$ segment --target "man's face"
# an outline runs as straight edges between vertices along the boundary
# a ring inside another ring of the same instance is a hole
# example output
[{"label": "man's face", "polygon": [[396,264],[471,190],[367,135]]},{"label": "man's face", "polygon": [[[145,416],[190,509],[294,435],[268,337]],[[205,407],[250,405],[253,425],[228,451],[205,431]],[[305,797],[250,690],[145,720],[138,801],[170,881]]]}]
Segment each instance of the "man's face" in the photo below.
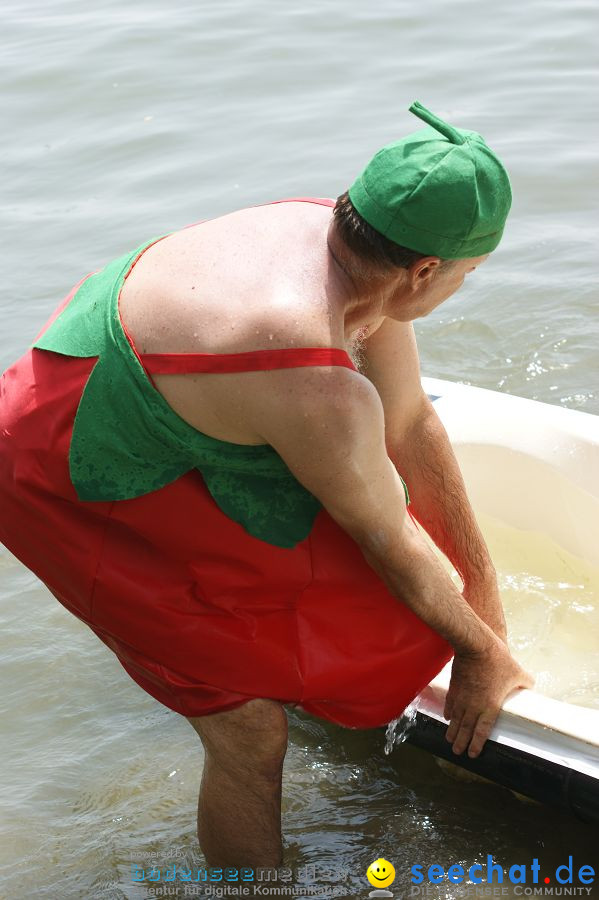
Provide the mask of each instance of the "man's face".
[{"label": "man's face", "polygon": [[391,316],[402,321],[408,321],[426,316],[445,300],[454,294],[462,285],[466,277],[488,258],[489,254],[478,257],[454,260],[443,265],[438,257],[427,257],[410,266],[407,272],[406,290],[402,291],[396,307],[397,315]]}]

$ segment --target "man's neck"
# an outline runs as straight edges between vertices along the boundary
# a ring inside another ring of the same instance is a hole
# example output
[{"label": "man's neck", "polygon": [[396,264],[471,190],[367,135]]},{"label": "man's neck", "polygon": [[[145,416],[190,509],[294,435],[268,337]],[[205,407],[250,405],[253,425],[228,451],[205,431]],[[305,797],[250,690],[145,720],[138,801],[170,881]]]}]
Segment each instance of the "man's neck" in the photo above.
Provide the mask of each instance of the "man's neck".
[{"label": "man's neck", "polygon": [[398,277],[373,272],[372,268],[360,267],[336,237],[334,230],[330,227],[327,236],[327,246],[333,274],[340,294],[344,302],[344,331],[346,339],[357,330],[386,315],[385,307],[393,294],[397,299]]}]

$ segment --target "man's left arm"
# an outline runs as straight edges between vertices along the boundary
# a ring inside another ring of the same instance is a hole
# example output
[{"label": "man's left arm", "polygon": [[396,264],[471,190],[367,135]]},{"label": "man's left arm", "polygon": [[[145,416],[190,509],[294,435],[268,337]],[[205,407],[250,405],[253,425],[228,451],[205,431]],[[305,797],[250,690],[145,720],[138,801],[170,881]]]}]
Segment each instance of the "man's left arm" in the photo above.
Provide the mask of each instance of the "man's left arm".
[{"label": "man's left arm", "polygon": [[445,429],[431,402],[424,394],[420,406],[400,440],[389,439],[387,446],[389,456],[407,484],[410,497],[410,509],[413,515],[452,564],[462,579],[464,597],[474,610],[502,639],[506,641],[506,626],[493,562],[468,498],[462,474]]},{"label": "man's left arm", "polygon": [[506,640],[506,627],[494,566],[467,495],[464,481],[446,431],[432,404],[422,389],[417,345],[412,323],[385,318],[364,343],[364,374],[377,387],[385,412],[387,453],[407,485],[410,497],[410,511],[453,565],[463,581],[463,596],[474,610],[502,639]]}]

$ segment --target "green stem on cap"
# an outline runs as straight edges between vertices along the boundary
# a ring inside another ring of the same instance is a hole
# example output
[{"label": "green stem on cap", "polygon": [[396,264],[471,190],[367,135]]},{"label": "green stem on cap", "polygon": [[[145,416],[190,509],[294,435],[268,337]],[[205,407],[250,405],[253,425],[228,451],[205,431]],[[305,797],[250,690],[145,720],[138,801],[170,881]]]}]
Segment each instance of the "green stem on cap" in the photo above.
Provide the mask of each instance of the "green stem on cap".
[{"label": "green stem on cap", "polygon": [[456,129],[437,116],[417,101],[415,101],[409,108],[410,113],[411,112],[430,125],[454,143],[461,144],[465,143],[465,137]]}]

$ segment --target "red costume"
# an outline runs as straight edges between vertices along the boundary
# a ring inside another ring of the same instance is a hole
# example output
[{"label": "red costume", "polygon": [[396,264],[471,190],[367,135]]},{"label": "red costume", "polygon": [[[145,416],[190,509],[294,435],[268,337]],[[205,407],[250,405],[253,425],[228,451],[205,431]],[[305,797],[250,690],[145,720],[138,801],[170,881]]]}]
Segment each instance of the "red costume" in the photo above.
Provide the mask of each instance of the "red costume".
[{"label": "red costume", "polygon": [[230,444],[199,433],[180,418],[153,386],[150,372],[243,371],[303,365],[342,365],[355,368],[344,350],[309,348],[230,354],[165,354],[140,357],[120,321],[118,298],[124,279],[148,244],[80,281],[54,313],[30,349],[2,375],[0,382],[0,541],[45,583],[58,600],[89,626],[116,655],[128,674],[148,693],[181,715],[198,716],[232,708],[258,696],[298,705],[310,713],[348,727],[378,727],[397,717],[420,691],[454,654],[448,643],[392,594],[365,560],[358,545],[293,476],[271,446]]}]

